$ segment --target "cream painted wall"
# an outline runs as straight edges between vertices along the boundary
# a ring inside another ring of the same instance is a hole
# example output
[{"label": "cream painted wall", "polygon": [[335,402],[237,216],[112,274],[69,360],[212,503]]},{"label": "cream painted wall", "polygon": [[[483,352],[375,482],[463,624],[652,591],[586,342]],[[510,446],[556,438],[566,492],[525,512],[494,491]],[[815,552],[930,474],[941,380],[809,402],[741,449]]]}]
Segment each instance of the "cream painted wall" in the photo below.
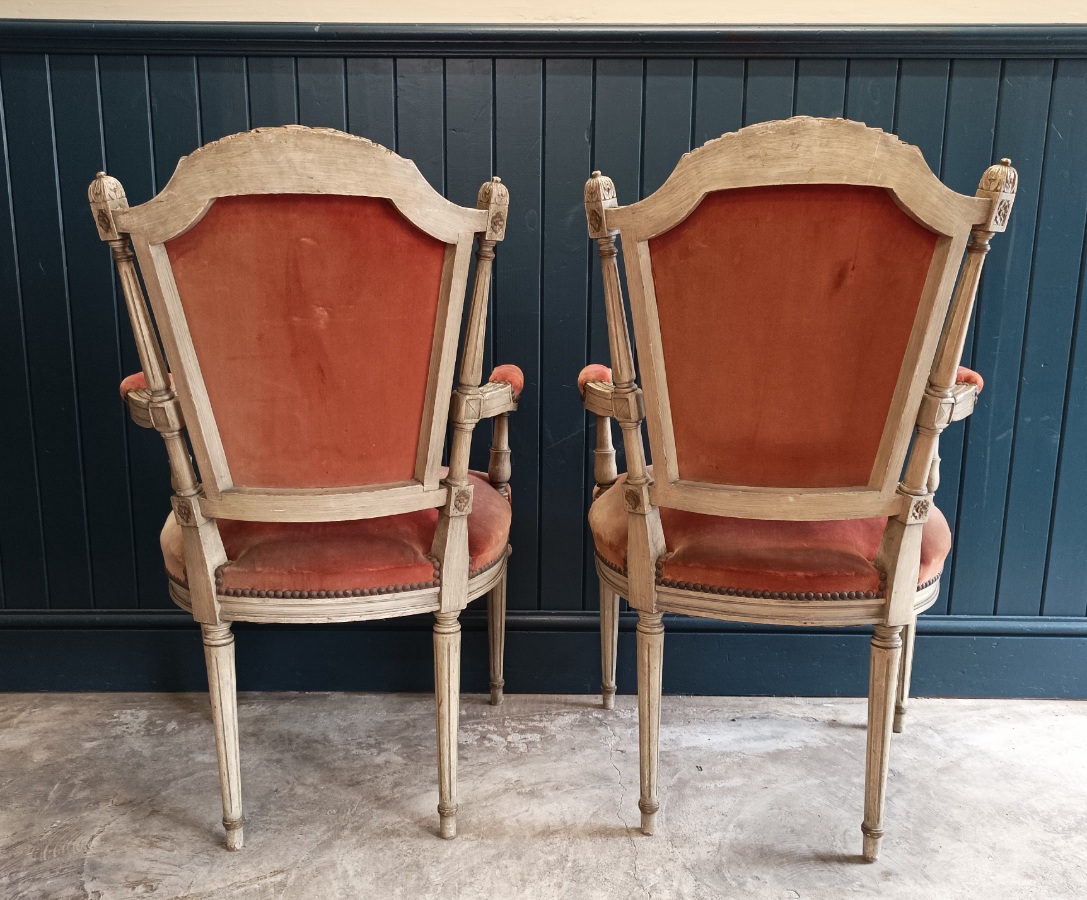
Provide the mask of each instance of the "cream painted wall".
[{"label": "cream painted wall", "polygon": [[338,0],[127,0],[0,0],[0,18],[190,21],[236,21],[355,23],[397,23],[622,24],[1007,24],[1087,24],[1087,0],[911,0],[892,4],[858,0],[765,0],[757,3],[728,0],[577,0],[509,0],[495,4],[461,4],[444,0],[400,0],[396,3]]}]

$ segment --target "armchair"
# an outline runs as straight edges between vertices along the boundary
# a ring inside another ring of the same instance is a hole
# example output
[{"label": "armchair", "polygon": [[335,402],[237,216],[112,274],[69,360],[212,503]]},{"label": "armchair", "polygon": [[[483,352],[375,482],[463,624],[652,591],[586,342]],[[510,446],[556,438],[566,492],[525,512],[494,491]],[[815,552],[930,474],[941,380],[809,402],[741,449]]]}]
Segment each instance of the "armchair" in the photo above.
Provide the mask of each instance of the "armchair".
[{"label": "armchair", "polygon": [[[500,367],[480,385],[493,249],[504,236],[509,197],[498,177],[481,186],[476,209],[458,207],[435,193],[412,162],[362,138],[330,130],[287,126],[229,136],[183,157],[166,188],[145,204],[129,208],[120,182],[100,172],[88,192],[100,237],[111,245],[143,370],[125,379],[120,388],[134,421],[163,434],[175,495],[160,538],[171,598],[200,623],[206,656],[228,850],[243,847],[243,826],[232,622],[328,623],[433,612],[441,837],[456,834],[461,610],[473,599],[488,594],[492,704],[502,702],[506,565],[510,519],[508,414],[516,409],[523,378],[514,366]],[[495,419],[489,474],[467,470],[472,429],[483,418]],[[456,387],[454,370],[473,242],[478,241],[476,272]],[[448,424],[453,425],[448,469],[440,465]],[[134,253],[150,298],[150,312],[134,266]]]},{"label": "armchair", "polygon": [[[872,625],[862,856],[875,860],[881,841],[890,732],[901,730],[908,700],[916,617],[934,602],[952,534],[932,499],[939,482],[938,437],[949,424],[970,414],[983,381],[959,364],[989,238],[1006,229],[1018,178],[1008,159],[986,170],[975,198],[956,194],[937,181],[918,150],[887,134],[849,121],[797,118],[747,127],[686,154],[659,191],[632,206],[620,207],[612,181],[595,171],[584,188],[589,235],[599,244],[613,368],[589,366],[578,379],[586,408],[598,416],[595,495],[589,514],[599,576],[604,707],[613,704],[618,597],[636,610],[642,831],[656,828],[658,751],[665,612],[755,623],[816,626]],[[622,241],[642,383],[637,384],[617,266],[616,236]],[[628,471],[617,476],[611,444],[611,418],[622,428]],[[642,421],[647,424],[654,465],[646,465]]]}]

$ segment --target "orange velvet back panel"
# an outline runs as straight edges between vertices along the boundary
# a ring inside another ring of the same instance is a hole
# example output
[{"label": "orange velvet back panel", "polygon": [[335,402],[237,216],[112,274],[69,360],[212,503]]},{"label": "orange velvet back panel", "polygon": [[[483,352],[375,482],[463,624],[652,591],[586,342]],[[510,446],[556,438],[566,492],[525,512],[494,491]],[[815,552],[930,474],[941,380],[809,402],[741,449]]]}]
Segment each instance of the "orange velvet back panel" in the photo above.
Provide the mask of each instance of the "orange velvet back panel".
[{"label": "orange velvet back panel", "polygon": [[341,487],[412,479],[414,473],[446,247],[411,224],[386,199],[313,195],[256,195],[217,199],[194,227],[165,245],[235,486],[278,488]]},{"label": "orange velvet back panel", "polygon": [[684,222],[649,242],[680,478],[686,480],[746,486],[804,488],[863,486],[869,481],[937,238],[902,212],[883,188],[803,184],[739,189],[710,193]]}]

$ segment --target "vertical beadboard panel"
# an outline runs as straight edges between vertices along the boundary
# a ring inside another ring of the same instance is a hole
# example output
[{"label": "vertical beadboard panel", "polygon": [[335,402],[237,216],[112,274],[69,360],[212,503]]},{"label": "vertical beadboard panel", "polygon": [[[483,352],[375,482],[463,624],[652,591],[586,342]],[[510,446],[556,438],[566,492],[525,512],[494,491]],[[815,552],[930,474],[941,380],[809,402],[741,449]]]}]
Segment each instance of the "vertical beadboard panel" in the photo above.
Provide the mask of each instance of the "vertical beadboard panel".
[{"label": "vertical beadboard panel", "polygon": [[[613,179],[620,204],[636,201],[641,170],[641,131],[643,100],[643,62],[637,59],[601,59],[596,62],[595,78],[593,167]],[[600,262],[595,242],[591,242],[589,256],[590,284],[588,315],[589,331],[586,361],[611,366],[611,359]],[[592,538],[586,523],[582,530],[584,547],[585,574],[584,608],[598,609],[599,586],[595,566]],[[592,460],[596,441],[596,416],[586,415],[587,424],[585,448],[586,471],[583,515],[587,515],[592,489],[595,485]],[[613,423],[612,428],[618,471],[625,471],[625,456],[621,432]],[[620,266],[620,277],[625,296],[625,273]],[[576,389],[571,396],[577,399]]]},{"label": "vertical beadboard panel", "polygon": [[[249,128],[249,104],[247,90],[247,72],[245,59],[240,57],[224,57],[216,56],[198,58],[199,102],[202,141],[206,143]],[[154,140],[158,144],[157,132]]]},{"label": "vertical beadboard panel", "polygon": [[[14,218],[27,373],[33,416],[33,442],[42,515],[41,525],[48,590],[25,597],[30,606],[65,608],[90,606],[90,554],[86,513],[69,304],[58,190],[48,58],[40,55],[6,55],[0,59],[0,77],[4,85],[11,206]],[[15,508],[4,505],[5,513],[17,517]]]},{"label": "vertical beadboard panel", "polygon": [[695,81],[694,146],[698,146],[725,133],[739,129],[743,124],[745,72],[745,61],[741,59],[730,59],[720,60],[702,59],[696,61]]},{"label": "vertical beadboard panel", "polygon": [[494,329],[496,360],[517,364],[525,374],[525,385],[516,415],[511,417],[510,436],[512,459],[513,518],[510,542],[516,541],[516,550],[510,561],[508,603],[510,610],[539,608],[539,547],[540,397],[541,385],[540,348],[543,200],[543,120],[544,76],[542,60],[495,60],[495,171],[501,175],[510,191],[511,205],[506,237],[497,254],[495,272],[496,297],[500,307]]},{"label": "vertical beadboard panel", "polygon": [[[156,188],[161,189],[167,183],[181,157],[191,152],[207,140],[213,140],[201,132],[201,89],[198,85],[197,59],[190,56],[150,57],[147,62],[147,75],[151,114],[151,127],[154,138],[152,150]],[[217,137],[231,132],[223,131]]]},{"label": "vertical beadboard panel", "polygon": [[[0,509],[18,510],[18,514],[0,515],[0,574],[3,578],[3,603],[10,610],[42,607],[48,594],[33,424],[34,412],[29,387],[29,371],[24,323],[24,300],[19,281],[18,249],[11,193],[12,173],[8,157],[8,139],[0,141],[0,159],[3,181],[0,185],[0,381],[5,387],[0,393],[0,409],[4,426],[0,430],[0,451],[4,460],[5,476],[0,483]],[[8,77],[4,60],[0,58],[0,113],[6,136],[9,132],[10,114],[6,111],[22,102],[15,82]]]},{"label": "vertical beadboard panel", "polygon": [[840,117],[844,115],[847,77],[847,61],[843,59],[799,59],[797,66],[795,114],[822,117]]},{"label": "vertical beadboard panel", "polygon": [[1072,336],[1074,330],[1087,205],[1087,60],[1060,60],[1055,69],[1047,128],[1040,201],[1018,393],[996,611],[1000,615],[1038,615],[1046,564]]},{"label": "vertical beadboard panel", "polygon": [[444,89],[444,64],[442,59],[403,59],[397,61],[397,152],[413,160],[434,188],[444,193],[445,156]]},{"label": "vertical beadboard panel", "polygon": [[133,529],[126,473],[125,412],[118,400],[116,385],[122,376],[117,311],[107,300],[111,297],[112,262],[105,246],[100,242],[87,205],[87,188],[91,175],[104,167],[102,129],[98,98],[98,68],[94,56],[53,56],[50,65],[59,190],[78,402],[78,409],[91,563],[91,590],[63,599],[66,606],[93,605],[110,608],[118,597],[133,597],[136,593]]},{"label": "vertical beadboard panel", "polygon": [[[493,129],[493,65],[490,59],[451,59],[446,62],[445,93],[445,121],[446,129],[445,178],[447,199],[462,206],[475,207],[480,186],[492,177]],[[471,468],[484,472],[488,466],[492,423],[483,420],[475,427],[470,459]],[[488,310],[488,322],[481,377],[486,381],[494,365],[493,353],[495,314],[492,289]],[[466,307],[458,355],[463,352],[464,332],[467,326],[467,311]],[[469,280],[470,290],[475,278],[476,265],[473,257]],[[503,247],[499,243],[495,253],[501,253]]]},{"label": "vertical beadboard panel", "polygon": [[[1026,305],[1032,262],[1054,62],[1047,60],[1017,60],[1004,62],[993,155],[1012,158],[1020,177],[1017,198],[1008,231],[994,240],[988,257],[975,322],[974,364],[987,382],[969,424],[959,512],[959,539],[954,561],[949,609],[952,614],[992,615],[995,611],[1017,395],[1024,335]],[[1036,614],[1040,608],[1040,596],[1029,598]]]},{"label": "vertical beadboard panel", "polygon": [[299,122],[298,107],[298,86],[295,60],[290,57],[256,57],[247,59],[248,101],[251,127],[270,127]]},{"label": "vertical beadboard panel", "polygon": [[354,134],[368,138],[388,148],[396,147],[396,83],[393,59],[348,59],[346,65],[348,131]]},{"label": "vertical beadboard panel", "polygon": [[326,127],[345,130],[347,126],[345,71],[345,61],[341,58],[326,58],[300,57],[297,61],[298,122],[302,124],[317,127]]},{"label": "vertical beadboard panel", "polygon": [[[160,176],[164,184],[176,163],[156,157],[152,140],[153,119],[169,115],[169,103],[155,112],[151,108],[149,89],[149,61],[140,56],[104,56],[99,58],[100,100],[103,123],[106,169],[123,183],[130,206],[142,203],[154,195],[156,188],[156,167],[161,166]],[[114,608],[170,609],[174,607],[163,588],[162,561],[158,535],[170,510],[169,471],[161,438],[153,431],[140,428],[128,420],[126,424],[129,486],[137,575],[137,592],[135,596],[117,596],[108,605]],[[102,297],[99,302],[110,302],[118,312],[122,368],[125,374],[139,370],[139,362],[123,300],[115,283],[113,298]],[[99,248],[109,260],[109,250],[99,243]]]},{"label": "vertical beadboard panel", "polygon": [[591,60],[548,60],[545,64],[544,147],[545,178],[543,187],[544,221],[540,407],[541,411],[540,508],[540,595],[543,609],[581,609],[583,604],[583,545],[581,520],[584,513],[584,414],[577,401],[576,378],[585,361],[587,325],[588,243],[584,214],[582,186],[591,169],[590,143],[593,107],[593,68]]},{"label": "vertical beadboard panel", "polygon": [[645,75],[644,120],[642,139],[642,175],[641,196],[646,196],[659,188],[671,173],[682,154],[691,149],[694,88],[694,61],[681,59],[655,60],[646,60]]},{"label": "vertical beadboard panel", "polygon": [[[974,194],[983,172],[992,158],[1001,67],[999,60],[960,60],[953,63],[947,97],[947,121],[944,135],[943,176],[946,183],[955,190],[968,195]],[[954,534],[958,534],[958,520],[964,441],[970,427],[970,419],[949,427],[940,438],[941,480],[938,496],[938,506],[947,518]],[[955,556],[954,549],[942,577],[940,595],[930,614],[946,614]],[[963,354],[963,363],[969,366],[973,359],[973,326],[971,322]]]},{"label": "vertical beadboard panel", "polygon": [[849,61],[845,107],[845,117],[888,131],[893,130],[899,61],[894,59],[855,59]]},{"label": "vertical beadboard panel", "polygon": [[794,110],[794,93],[796,73],[796,61],[791,59],[751,59],[747,64],[745,90],[744,125],[790,117]]}]

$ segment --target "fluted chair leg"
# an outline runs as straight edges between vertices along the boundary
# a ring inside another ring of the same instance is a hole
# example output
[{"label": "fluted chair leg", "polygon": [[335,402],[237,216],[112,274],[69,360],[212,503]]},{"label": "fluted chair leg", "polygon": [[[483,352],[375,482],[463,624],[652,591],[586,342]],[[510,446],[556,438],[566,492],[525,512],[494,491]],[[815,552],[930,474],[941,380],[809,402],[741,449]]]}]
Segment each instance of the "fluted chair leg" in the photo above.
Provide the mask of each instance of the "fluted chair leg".
[{"label": "fluted chair leg", "polygon": [[871,644],[871,658],[867,738],[864,821],[862,825],[863,839],[863,859],[874,862],[878,857],[883,831],[883,817],[895,696],[898,683],[898,668],[902,649],[901,626],[876,625]]},{"label": "fluted chair leg", "polygon": [[500,580],[488,594],[488,631],[490,662],[490,704],[496,706],[503,702],[504,680],[504,662],[507,574],[504,570]]},{"label": "fluted chair leg", "polygon": [[661,614],[640,612],[637,628],[637,652],[640,762],[640,793],[641,829],[645,835],[653,835],[659,805],[657,794],[664,630]]},{"label": "fluted chair leg", "polygon": [[461,631],[458,612],[435,614],[434,637],[435,681],[438,751],[440,837],[450,839],[456,837],[457,787],[457,737],[459,718]]},{"label": "fluted chair leg", "polygon": [[903,645],[898,682],[893,729],[894,733],[902,733],[904,724],[904,718],[908,710],[916,632],[916,617],[911,623],[903,627]]},{"label": "fluted chair leg", "polygon": [[206,662],[224,814],[223,823],[226,830],[226,845],[228,850],[240,850],[243,846],[244,840],[240,777],[240,761],[236,688],[234,640],[229,624],[201,625]]},{"label": "fluted chair leg", "polygon": [[616,690],[616,669],[620,596],[601,582],[600,591],[600,627],[602,680],[601,685],[603,709],[613,709]]}]

